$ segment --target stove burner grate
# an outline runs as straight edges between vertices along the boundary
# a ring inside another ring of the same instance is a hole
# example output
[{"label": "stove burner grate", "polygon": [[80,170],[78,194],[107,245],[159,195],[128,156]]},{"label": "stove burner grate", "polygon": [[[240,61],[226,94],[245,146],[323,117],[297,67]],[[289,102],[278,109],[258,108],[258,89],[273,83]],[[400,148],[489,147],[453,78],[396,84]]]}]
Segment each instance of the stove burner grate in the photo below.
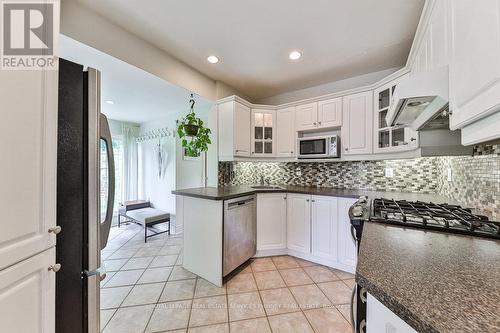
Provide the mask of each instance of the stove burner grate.
[{"label": "stove burner grate", "polygon": [[437,204],[419,201],[413,202],[402,200],[374,199],[372,203],[372,214],[370,218],[371,221],[408,226],[432,230],[436,230],[488,237],[500,239],[500,222],[491,221],[485,216],[473,214],[471,209],[463,208],[461,206],[445,204]]}]

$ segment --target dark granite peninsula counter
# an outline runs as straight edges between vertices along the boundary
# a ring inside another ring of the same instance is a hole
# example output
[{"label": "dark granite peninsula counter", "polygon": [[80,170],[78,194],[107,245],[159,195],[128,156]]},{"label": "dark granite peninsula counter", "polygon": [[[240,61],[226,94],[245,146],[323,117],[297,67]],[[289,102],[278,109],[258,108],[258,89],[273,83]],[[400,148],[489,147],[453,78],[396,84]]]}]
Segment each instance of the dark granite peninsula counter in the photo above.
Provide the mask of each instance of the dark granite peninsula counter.
[{"label": "dark granite peninsula counter", "polygon": [[483,238],[397,227],[373,223],[365,223],[361,243],[355,280],[380,302],[419,332],[500,332],[500,241]]},{"label": "dark granite peninsula counter", "polygon": [[256,189],[249,185],[243,185],[241,186],[205,187],[182,189],[172,191],[173,194],[178,195],[198,198],[212,200],[225,200],[257,193],[294,193],[314,195],[318,195],[353,198],[357,198],[361,196],[366,196],[370,198],[380,198],[404,200],[419,201],[426,201],[438,203],[454,203],[453,201],[445,197],[433,194],[423,194],[403,192],[379,191],[375,191],[352,189],[341,189],[325,187],[303,186],[281,186],[277,189]]}]

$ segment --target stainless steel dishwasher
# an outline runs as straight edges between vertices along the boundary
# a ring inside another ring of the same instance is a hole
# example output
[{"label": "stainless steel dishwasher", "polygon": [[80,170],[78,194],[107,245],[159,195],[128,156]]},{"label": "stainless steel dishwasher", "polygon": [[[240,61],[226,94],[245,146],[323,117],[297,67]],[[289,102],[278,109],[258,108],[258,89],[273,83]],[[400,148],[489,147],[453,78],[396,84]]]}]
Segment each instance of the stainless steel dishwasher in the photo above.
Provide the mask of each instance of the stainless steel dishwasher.
[{"label": "stainless steel dishwasher", "polygon": [[254,256],[256,252],[256,204],[255,195],[226,200],[224,203],[224,221],[223,270],[223,276],[227,275],[250,258]]}]

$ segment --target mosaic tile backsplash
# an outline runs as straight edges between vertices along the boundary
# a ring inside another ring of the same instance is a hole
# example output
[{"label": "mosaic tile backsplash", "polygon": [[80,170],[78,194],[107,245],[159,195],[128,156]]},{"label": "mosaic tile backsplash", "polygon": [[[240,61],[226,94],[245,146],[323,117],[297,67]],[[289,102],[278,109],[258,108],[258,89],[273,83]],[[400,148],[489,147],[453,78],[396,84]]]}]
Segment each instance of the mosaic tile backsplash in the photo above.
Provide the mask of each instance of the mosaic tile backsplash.
[{"label": "mosaic tile backsplash", "polygon": [[[474,148],[474,156],[433,157],[399,160],[371,161],[299,163],[286,162],[219,162],[219,182],[220,186],[227,185],[255,184],[260,182],[261,175],[265,177],[271,184],[315,186],[341,188],[424,193],[437,193],[452,198],[465,206],[476,208],[478,212],[500,221],[500,145],[481,145]],[[385,171],[386,167],[392,167],[394,171],[394,178],[385,178]],[[452,173],[452,182],[447,181],[449,167]]]}]

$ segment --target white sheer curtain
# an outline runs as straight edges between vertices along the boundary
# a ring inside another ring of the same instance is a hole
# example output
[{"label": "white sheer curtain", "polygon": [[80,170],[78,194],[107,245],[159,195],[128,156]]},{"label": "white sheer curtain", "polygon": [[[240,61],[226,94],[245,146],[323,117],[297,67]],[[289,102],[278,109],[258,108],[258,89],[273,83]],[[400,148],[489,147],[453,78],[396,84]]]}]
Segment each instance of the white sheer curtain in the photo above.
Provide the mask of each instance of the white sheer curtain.
[{"label": "white sheer curtain", "polygon": [[138,146],[136,139],[139,133],[139,127],[137,126],[126,124],[122,124],[123,144],[123,164],[122,191],[122,201],[137,200],[138,198]]}]

